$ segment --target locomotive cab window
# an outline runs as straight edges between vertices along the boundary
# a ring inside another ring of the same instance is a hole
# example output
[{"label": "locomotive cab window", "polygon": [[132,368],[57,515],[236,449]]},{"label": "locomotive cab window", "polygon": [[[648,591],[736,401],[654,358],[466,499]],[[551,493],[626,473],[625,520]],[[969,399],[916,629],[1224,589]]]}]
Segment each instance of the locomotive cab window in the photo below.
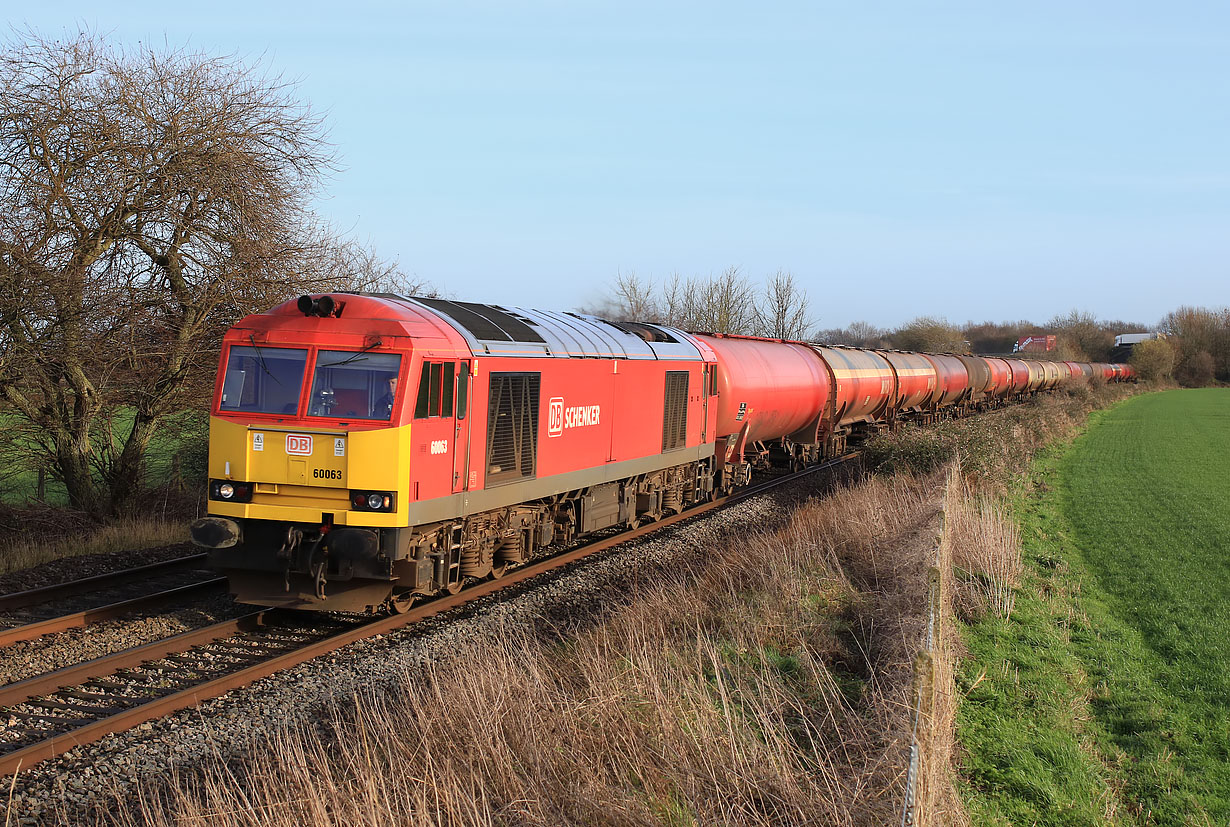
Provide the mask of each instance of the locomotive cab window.
[{"label": "locomotive cab window", "polygon": [[455,362],[423,362],[415,409],[415,418],[449,417],[454,416]]},{"label": "locomotive cab window", "polygon": [[253,346],[232,346],[229,351],[219,403],[219,411],[223,413],[259,413],[293,415],[297,414],[307,358],[307,350],[276,347]]},{"label": "locomotive cab window", "polygon": [[458,367],[457,378],[456,401],[456,416],[458,420],[466,418],[468,403],[469,375],[469,362],[461,362]]},{"label": "locomotive cab window", "polygon": [[401,355],[366,352],[322,351],[318,352],[309,405],[308,416],[316,417],[380,420],[387,421],[391,420],[396,398]]}]

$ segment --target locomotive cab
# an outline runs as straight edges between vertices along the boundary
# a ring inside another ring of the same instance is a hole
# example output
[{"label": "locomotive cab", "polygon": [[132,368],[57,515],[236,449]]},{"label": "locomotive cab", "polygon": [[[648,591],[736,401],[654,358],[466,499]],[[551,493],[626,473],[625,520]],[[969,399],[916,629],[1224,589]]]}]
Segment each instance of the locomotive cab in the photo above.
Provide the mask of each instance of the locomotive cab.
[{"label": "locomotive cab", "polygon": [[457,590],[467,578],[497,577],[546,546],[618,524],[654,520],[711,496],[715,484],[716,390],[713,352],[681,331],[645,327],[640,333],[596,318],[390,294],[336,294],[290,302],[240,321],[224,338],[211,415],[209,514],[192,525],[193,541],[210,549],[210,564],[227,576],[238,601],[250,604],[347,611],[402,610],[417,596]]},{"label": "locomotive cab", "polygon": [[[446,335],[433,337],[430,330],[408,331],[403,323],[382,318],[379,300],[353,297],[327,302],[328,314],[305,313],[302,300],[244,320],[226,334],[215,387],[210,429],[208,516],[192,524],[193,542],[210,549],[210,564],[228,576],[231,588],[241,602],[307,608],[328,603],[328,608],[359,611],[379,605],[388,598],[406,506],[425,491],[452,490],[457,474],[453,466],[458,417],[465,418],[469,360],[438,357],[455,353]],[[411,429],[419,439],[430,435],[430,450],[411,465]]]}]

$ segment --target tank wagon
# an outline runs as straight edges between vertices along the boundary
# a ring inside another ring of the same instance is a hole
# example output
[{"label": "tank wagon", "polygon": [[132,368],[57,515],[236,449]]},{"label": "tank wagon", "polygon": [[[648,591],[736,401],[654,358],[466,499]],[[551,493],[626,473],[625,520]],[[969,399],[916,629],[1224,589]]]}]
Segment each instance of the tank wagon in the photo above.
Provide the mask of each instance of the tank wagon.
[{"label": "tank wagon", "polygon": [[802,466],[841,453],[867,435],[909,419],[923,421],[1033,393],[1042,387],[1044,363],[822,346],[808,343],[688,332],[660,325],[609,321],[597,317],[389,294],[334,294],[303,297],[241,320],[225,335],[211,410],[208,515],[192,524],[193,541],[209,549],[211,565],[226,574],[239,601],[255,604],[346,611],[403,611],[417,595],[457,591],[467,578],[498,577],[540,548],[610,527],[655,520],[747,483],[755,467]]}]

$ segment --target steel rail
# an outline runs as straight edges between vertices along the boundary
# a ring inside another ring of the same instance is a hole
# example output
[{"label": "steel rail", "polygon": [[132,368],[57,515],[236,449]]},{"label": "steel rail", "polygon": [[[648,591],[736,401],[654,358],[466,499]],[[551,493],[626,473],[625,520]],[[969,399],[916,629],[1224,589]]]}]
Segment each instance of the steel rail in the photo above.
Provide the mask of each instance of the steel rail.
[{"label": "steel rail", "polygon": [[405,612],[376,619],[306,645],[293,651],[122,711],[69,732],[59,734],[0,756],[0,776],[15,774],[22,769],[103,737],[202,703],[360,640],[394,631],[447,611],[455,609],[622,544],[811,475],[845,465],[858,455],[848,454],[803,470],[775,478],[629,531],[591,542],[572,550],[523,566],[496,580],[476,583],[454,594],[433,599]]},{"label": "steel rail", "polygon": [[90,680],[109,676],[119,671],[158,659],[167,655],[183,652],[195,646],[212,642],[266,625],[268,610],[259,610],[231,619],[137,646],[0,687],[0,708],[13,706],[31,698],[49,694],[61,688],[79,685]]},{"label": "steel rail", "polygon": [[226,583],[226,577],[217,577],[206,580],[94,608],[0,630],[0,649],[16,643],[35,639],[51,633],[74,628],[80,628],[111,619],[136,610],[165,603],[194,593],[224,587]]},{"label": "steel rail", "polygon": [[202,565],[207,557],[205,552],[174,559],[97,575],[81,579],[0,595],[0,613],[83,593],[122,584],[140,577],[156,575],[162,572]]}]

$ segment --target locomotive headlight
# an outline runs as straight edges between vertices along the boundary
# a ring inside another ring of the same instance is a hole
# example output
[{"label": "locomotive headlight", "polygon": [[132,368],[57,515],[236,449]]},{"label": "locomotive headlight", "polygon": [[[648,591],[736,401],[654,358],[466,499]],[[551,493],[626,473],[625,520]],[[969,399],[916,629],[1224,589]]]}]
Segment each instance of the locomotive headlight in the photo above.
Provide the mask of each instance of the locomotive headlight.
[{"label": "locomotive headlight", "polygon": [[246,503],[251,501],[254,488],[253,484],[249,482],[234,482],[223,480],[211,480],[209,488],[209,499],[236,503]]},{"label": "locomotive headlight", "polygon": [[390,512],[394,510],[395,502],[394,495],[390,492],[352,491],[350,501],[353,508],[360,511]]}]

